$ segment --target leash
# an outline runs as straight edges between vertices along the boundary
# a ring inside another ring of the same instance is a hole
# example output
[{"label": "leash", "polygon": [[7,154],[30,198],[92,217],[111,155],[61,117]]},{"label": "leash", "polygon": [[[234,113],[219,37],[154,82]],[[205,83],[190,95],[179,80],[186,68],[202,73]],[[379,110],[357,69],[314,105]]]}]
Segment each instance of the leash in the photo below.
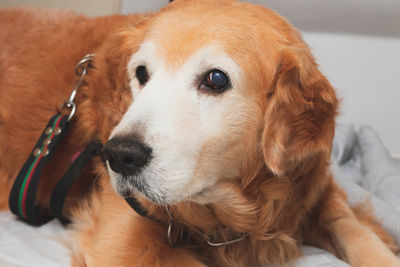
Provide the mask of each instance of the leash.
[{"label": "leash", "polygon": [[80,153],[78,157],[73,161],[68,169],[63,176],[58,182],[54,188],[51,195],[50,202],[50,209],[52,213],[62,224],[67,224],[71,221],[63,215],[64,206],[65,200],[70,188],[82,172],[84,168],[90,161],[94,156],[99,156],[102,148],[101,144],[97,142],[90,142],[86,147],[84,151]]},{"label": "leash", "polygon": [[29,223],[37,225],[43,224],[51,220],[52,218],[48,211],[36,205],[35,204],[36,195],[40,178],[40,174],[43,168],[53,155],[57,146],[65,135],[68,129],[68,117],[58,114],[49,119],[50,120],[26,162],[23,166],[14,182],[9,199],[9,205],[10,209],[13,213]]},{"label": "leash", "polygon": [[[99,142],[90,142],[82,152],[78,152],[78,156],[74,159],[65,173],[55,186],[51,194],[49,209],[37,205],[35,200],[42,171],[44,167],[50,160],[56,151],[58,145],[66,134],[70,125],[71,120],[75,114],[77,106],[74,100],[87,72],[91,65],[93,54],[88,54],[78,63],[75,69],[75,73],[80,77],[75,85],[69,98],[61,106],[60,110],[69,109],[69,114],[65,115],[58,113],[51,118],[46,126],[25,163],[18,174],[12,187],[9,198],[9,207],[11,212],[27,223],[36,226],[43,225],[56,217],[63,225],[71,222],[63,213],[65,200],[70,188],[93,157],[97,156],[101,156],[102,144]],[[125,199],[129,206],[137,212],[140,216],[147,218],[155,219],[149,215],[146,209],[133,196]]]},{"label": "leash", "polygon": [[[26,222],[33,225],[41,225],[46,223],[54,218],[54,213],[61,221],[62,213],[62,206],[59,202],[63,202],[67,193],[56,196],[53,191],[52,200],[56,202],[52,206],[55,210],[49,210],[36,204],[36,196],[41,175],[42,170],[52,157],[56,151],[57,147],[67,133],[71,121],[76,111],[76,103],[74,102],[76,94],[82,83],[94,55],[90,54],[84,57],[77,65],[74,72],[81,77],[76,84],[68,100],[63,103],[60,110],[69,109],[69,115],[64,115],[60,112],[53,116],[48,123],[25,163],[18,174],[12,187],[9,198],[9,207],[12,213],[13,213]],[[80,174],[73,169],[83,164],[78,162],[84,157],[86,161],[85,166],[88,161],[87,159],[88,155],[94,152],[86,148],[84,153],[73,162],[64,176],[74,180],[72,176]]]}]

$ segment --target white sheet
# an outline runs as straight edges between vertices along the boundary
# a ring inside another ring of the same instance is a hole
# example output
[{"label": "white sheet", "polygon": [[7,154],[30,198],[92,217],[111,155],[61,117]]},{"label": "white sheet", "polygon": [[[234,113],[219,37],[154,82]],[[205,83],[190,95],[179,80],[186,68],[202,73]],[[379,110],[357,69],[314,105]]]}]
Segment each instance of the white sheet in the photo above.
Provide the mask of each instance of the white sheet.
[{"label": "white sheet", "polygon": [[[400,244],[400,164],[392,159],[389,153],[373,129],[364,125],[357,133],[352,126],[342,126],[337,128],[332,155],[332,168],[338,182],[347,191],[350,205],[370,198],[376,216],[391,235],[395,238],[396,242]],[[69,232],[60,225],[56,220],[42,227],[32,227],[17,220],[8,212],[1,212],[0,217],[0,266],[14,267],[25,266],[38,266],[45,267],[70,266],[69,256],[71,244],[68,236]],[[324,250],[306,246],[300,247],[305,255],[289,266],[296,267],[316,267],[329,266],[336,267],[349,266]]]},{"label": "white sheet", "polygon": [[19,221],[9,212],[2,212],[0,215],[0,267],[34,267],[63,267],[70,266],[70,241],[68,237],[69,232],[59,223],[55,220],[41,227],[33,227]]}]

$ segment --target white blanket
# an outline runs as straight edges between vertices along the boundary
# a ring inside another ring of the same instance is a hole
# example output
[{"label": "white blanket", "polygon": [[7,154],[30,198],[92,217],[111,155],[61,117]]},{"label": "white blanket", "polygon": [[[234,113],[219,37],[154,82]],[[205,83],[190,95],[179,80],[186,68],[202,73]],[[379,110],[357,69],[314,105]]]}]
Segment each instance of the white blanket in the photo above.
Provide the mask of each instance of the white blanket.
[{"label": "white blanket", "polygon": [[[336,133],[332,155],[332,169],[338,182],[347,191],[350,206],[370,198],[376,216],[383,226],[394,238],[400,245],[400,164],[392,158],[373,129],[367,126],[361,127],[357,133],[352,126],[338,126]],[[1,212],[0,217],[0,266],[14,267],[21,266],[36,266],[45,267],[70,266],[69,258],[70,248],[69,232],[54,220],[48,224],[40,227],[32,227],[16,220],[9,212]],[[305,255],[294,262],[291,267],[344,266],[350,266],[323,250],[302,245],[301,249]]]}]

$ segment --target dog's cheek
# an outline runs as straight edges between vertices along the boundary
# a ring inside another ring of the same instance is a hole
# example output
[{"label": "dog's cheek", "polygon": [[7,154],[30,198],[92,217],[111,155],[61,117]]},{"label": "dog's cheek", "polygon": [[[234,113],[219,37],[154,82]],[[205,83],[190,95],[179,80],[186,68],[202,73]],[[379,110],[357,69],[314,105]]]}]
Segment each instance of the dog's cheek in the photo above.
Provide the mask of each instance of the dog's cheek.
[{"label": "dog's cheek", "polygon": [[124,91],[120,93],[115,92],[117,93],[113,96],[114,103],[113,101],[113,108],[109,111],[110,121],[111,127],[113,128],[119,123],[131,104],[132,104],[133,98],[131,92],[127,90],[125,91],[124,89]]},{"label": "dog's cheek", "polygon": [[122,92],[118,91],[114,91],[101,102],[93,103],[97,110],[98,120],[102,126],[100,129],[100,137],[103,142],[106,142],[109,138],[112,131],[118,124],[121,120],[123,116],[126,112],[128,108],[131,104],[133,100],[133,98],[130,91],[127,90]]}]

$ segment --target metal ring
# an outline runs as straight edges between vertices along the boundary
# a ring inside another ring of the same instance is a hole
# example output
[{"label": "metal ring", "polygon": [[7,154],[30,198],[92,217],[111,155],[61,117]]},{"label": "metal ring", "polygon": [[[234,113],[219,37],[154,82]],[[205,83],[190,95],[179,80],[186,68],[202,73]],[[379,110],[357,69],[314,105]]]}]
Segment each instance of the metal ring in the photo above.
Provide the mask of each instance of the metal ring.
[{"label": "metal ring", "polygon": [[174,241],[172,237],[173,227],[173,225],[174,221],[170,221],[172,222],[168,225],[167,236],[168,241],[172,248],[177,246],[179,242],[182,242],[184,236],[184,232],[183,228],[181,228],[178,235],[176,240]]},{"label": "metal ring", "polygon": [[[84,57],[81,61],[80,60],[76,66],[75,71],[75,73],[78,75],[82,75],[83,71],[87,69],[89,66],[90,62],[92,59],[94,55],[95,54],[88,54],[84,56]],[[88,64],[84,66],[87,62]]]},{"label": "metal ring", "polygon": [[172,222],[173,224],[172,220],[168,227],[167,234],[167,238],[169,243],[173,248],[175,245],[175,244],[172,239]]}]

